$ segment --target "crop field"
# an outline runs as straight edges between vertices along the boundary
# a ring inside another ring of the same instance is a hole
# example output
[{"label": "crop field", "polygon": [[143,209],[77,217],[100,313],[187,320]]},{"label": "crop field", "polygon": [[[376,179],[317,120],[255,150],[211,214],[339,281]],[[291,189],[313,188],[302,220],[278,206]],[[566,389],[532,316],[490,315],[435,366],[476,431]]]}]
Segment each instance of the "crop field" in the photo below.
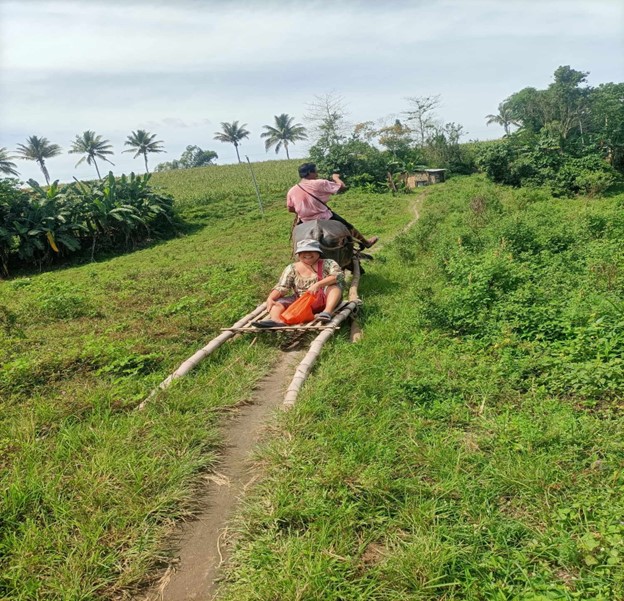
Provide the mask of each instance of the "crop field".
[{"label": "crop field", "polygon": [[[258,203],[249,164],[238,164],[181,170],[152,174],[152,183],[175,196],[177,206],[185,216],[198,219],[230,217],[240,213],[242,207],[250,211],[258,207]],[[264,203],[283,202],[286,190],[297,182],[297,168],[301,160],[269,161],[252,164],[261,197]]]},{"label": "crop field", "polygon": [[[270,367],[277,350],[271,340],[238,340],[226,346],[192,374],[139,411],[135,408],[160,381],[203,344],[263,300],[290,256],[288,238],[292,217],[284,208],[285,189],[296,181],[296,162],[254,164],[265,204],[265,217],[260,215],[250,176],[240,166],[216,167],[154,175],[154,183],[171,191],[190,226],[188,234],[135,252],[82,264],[69,264],[44,273],[31,272],[0,282],[0,585],[0,599],[100,599],[129,595],[153,568],[162,552],[162,541],[175,519],[193,512],[193,491],[201,473],[214,463],[219,444],[216,428],[222,409],[247,400],[255,383]],[[348,193],[337,198],[333,205],[367,231],[385,237],[397,232],[410,218],[408,197]]]}]

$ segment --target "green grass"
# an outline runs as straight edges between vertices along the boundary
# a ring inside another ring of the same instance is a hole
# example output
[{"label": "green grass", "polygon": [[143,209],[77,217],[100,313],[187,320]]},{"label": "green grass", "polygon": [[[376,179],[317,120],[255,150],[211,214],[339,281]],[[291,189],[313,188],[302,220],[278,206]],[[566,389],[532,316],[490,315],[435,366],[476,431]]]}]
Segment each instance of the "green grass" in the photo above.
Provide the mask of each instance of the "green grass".
[{"label": "green grass", "polygon": [[622,417],[622,354],[624,350],[623,198],[555,200],[539,191],[502,189],[477,177],[456,179],[428,191],[418,226],[382,251],[363,279],[365,338],[356,346],[339,336],[326,350],[314,377],[307,383],[294,410],[282,418],[283,433],[260,452],[266,475],[248,500],[237,524],[237,548],[222,597],[227,600],[317,599],[330,600],[481,600],[485,601],[608,600],[624,598],[624,500],[624,421]]},{"label": "green grass", "polygon": [[[201,471],[210,468],[219,450],[217,427],[222,408],[248,400],[255,383],[270,367],[277,351],[274,339],[263,337],[253,346],[247,338],[229,343],[191,374],[148,404],[146,411],[135,411],[141,400],[182,361],[264,299],[290,256],[288,237],[292,217],[285,209],[285,189],[296,180],[292,163],[254,165],[261,189],[274,191],[265,197],[266,217],[261,218],[249,178],[245,182],[238,166],[200,169],[185,173],[158,174],[158,185],[167,186],[182,206],[183,216],[196,224],[194,233],[125,255],[0,282],[0,599],[109,599],[132,590],[150,572],[162,553],[162,543],[174,520],[193,511],[193,492]],[[369,234],[392,235],[409,220],[408,198],[348,193],[333,204]]]},{"label": "green grass", "polygon": [[[206,167],[152,174],[151,183],[174,195],[177,207],[188,218],[225,217],[240,214],[241,209],[252,211],[258,209],[258,203],[249,164],[244,163],[230,165]],[[302,160],[268,161],[252,164],[262,202],[269,203],[276,201],[285,202],[285,191],[297,181],[297,168]]]}]

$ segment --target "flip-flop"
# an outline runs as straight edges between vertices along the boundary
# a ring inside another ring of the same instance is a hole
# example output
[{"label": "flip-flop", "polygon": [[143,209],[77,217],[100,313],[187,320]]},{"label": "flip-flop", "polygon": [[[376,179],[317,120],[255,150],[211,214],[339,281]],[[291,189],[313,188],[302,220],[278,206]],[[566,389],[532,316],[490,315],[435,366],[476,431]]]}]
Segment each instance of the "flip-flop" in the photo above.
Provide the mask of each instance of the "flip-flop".
[{"label": "flip-flop", "polygon": [[316,317],[319,321],[325,323],[331,321],[332,317],[332,315],[328,312],[324,311],[317,314]]},{"label": "flip-flop", "polygon": [[286,324],[279,322],[271,320],[264,320],[260,321],[255,321],[250,325],[252,325],[259,328],[275,328],[285,326]]}]

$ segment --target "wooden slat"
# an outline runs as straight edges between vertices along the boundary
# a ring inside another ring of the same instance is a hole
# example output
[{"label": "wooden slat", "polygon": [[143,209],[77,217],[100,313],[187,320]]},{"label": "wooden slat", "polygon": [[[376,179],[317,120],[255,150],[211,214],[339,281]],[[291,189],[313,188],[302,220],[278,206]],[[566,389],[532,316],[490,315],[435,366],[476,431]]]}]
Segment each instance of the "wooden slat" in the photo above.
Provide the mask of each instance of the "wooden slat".
[{"label": "wooden slat", "polygon": [[[262,328],[254,326],[250,322],[240,327],[233,326],[228,328],[221,328],[222,331],[233,331],[241,333],[250,333],[278,331],[313,331],[329,329],[336,329],[340,326],[332,325],[331,323],[321,322],[316,319],[314,321],[303,324],[287,325],[271,328]],[[268,312],[263,313],[253,320],[256,321],[261,321],[266,319],[270,316]],[[336,309],[335,314],[339,313],[348,303],[344,300]]]}]

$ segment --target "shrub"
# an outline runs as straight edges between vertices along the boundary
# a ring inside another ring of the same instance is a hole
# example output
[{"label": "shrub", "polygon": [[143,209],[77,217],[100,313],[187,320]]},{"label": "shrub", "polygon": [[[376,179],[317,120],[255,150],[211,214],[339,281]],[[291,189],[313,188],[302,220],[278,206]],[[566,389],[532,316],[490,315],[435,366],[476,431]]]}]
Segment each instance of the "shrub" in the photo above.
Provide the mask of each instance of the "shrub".
[{"label": "shrub", "polygon": [[173,198],[156,192],[149,184],[150,175],[138,176],[132,175],[115,179],[111,173],[106,179],[88,183],[80,182],[61,187],[56,182],[44,189],[33,180],[28,181],[33,191],[27,192],[18,188],[15,180],[0,180],[0,272],[7,276],[11,263],[40,266],[71,254],[85,247],[95,251],[96,246],[115,250],[132,248],[142,241],[164,237],[175,230]]}]

